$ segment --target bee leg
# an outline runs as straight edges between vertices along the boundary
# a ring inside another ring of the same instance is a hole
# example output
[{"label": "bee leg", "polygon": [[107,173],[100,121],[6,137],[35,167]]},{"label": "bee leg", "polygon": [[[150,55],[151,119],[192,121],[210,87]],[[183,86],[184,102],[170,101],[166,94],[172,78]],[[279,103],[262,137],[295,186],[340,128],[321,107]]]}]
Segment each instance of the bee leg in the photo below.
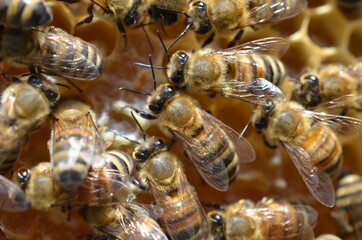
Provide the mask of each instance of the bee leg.
[{"label": "bee leg", "polygon": [[118,30],[119,30],[123,37],[125,41],[125,48],[127,48],[127,41],[126,30],[124,26],[123,25],[122,21],[120,20],[118,20],[117,23]]},{"label": "bee leg", "polygon": [[138,110],[138,109],[130,105],[126,105],[128,106],[124,106],[130,108],[136,112],[137,114],[143,118],[150,120],[158,119],[157,118],[157,117],[146,112]]},{"label": "bee leg", "polygon": [[215,32],[212,32],[202,45],[202,47],[204,47],[212,42],[215,36]]},{"label": "bee leg", "polygon": [[245,29],[241,29],[235,36],[234,38],[228,45],[229,48],[234,46],[238,40],[242,37],[244,30]]},{"label": "bee leg", "polygon": [[81,21],[76,24],[76,26],[79,26],[85,23],[89,23],[92,22],[92,21],[94,17],[93,11],[94,5],[95,4],[91,4],[87,9],[88,15],[89,13],[88,17],[87,17]]}]

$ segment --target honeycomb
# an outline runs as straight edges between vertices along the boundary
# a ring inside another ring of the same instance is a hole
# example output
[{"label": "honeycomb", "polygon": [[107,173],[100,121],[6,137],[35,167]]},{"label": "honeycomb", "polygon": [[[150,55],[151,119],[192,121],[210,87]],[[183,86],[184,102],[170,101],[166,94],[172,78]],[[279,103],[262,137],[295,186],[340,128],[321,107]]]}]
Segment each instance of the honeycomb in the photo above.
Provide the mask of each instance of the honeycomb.
[{"label": "honeycomb", "polygon": [[[141,135],[128,113],[119,109],[127,103],[145,110],[146,97],[118,90],[119,86],[145,92],[153,91],[153,82],[150,69],[134,66],[133,63],[138,62],[148,63],[148,55],[152,54],[153,64],[163,66],[169,61],[155,33],[158,29],[167,46],[183,29],[184,25],[182,20],[171,26],[162,27],[155,24],[147,26],[145,30],[149,35],[152,46],[148,43],[142,28],[127,29],[128,47],[114,23],[96,17],[92,23],[76,26],[77,22],[86,16],[86,5],[79,3],[69,5],[61,2],[48,1],[55,17],[51,24],[94,44],[103,52],[105,59],[105,72],[95,81],[73,81],[84,93],[80,93],[73,89],[61,89],[62,96],[70,96],[77,95],[88,100],[93,106],[99,117],[99,125],[120,131],[132,137],[141,139]],[[283,22],[266,26],[257,31],[247,29],[239,43],[265,37],[276,36],[284,37],[290,44],[289,51],[281,58],[289,70],[289,75],[294,78],[305,69],[318,67],[322,63],[341,63],[347,65],[355,64],[357,60],[362,54],[362,9],[351,13],[341,11],[336,0],[310,0],[308,8],[298,16]],[[317,203],[308,191],[291,161],[282,149],[272,150],[264,146],[261,136],[256,134],[250,127],[244,135],[255,148],[257,156],[256,162],[242,165],[238,177],[227,192],[219,192],[209,187],[199,176],[196,170],[183,155],[180,147],[175,143],[170,150],[177,153],[185,166],[185,171],[192,185],[194,185],[202,202],[226,204],[242,198],[249,198],[258,202],[264,195],[279,198],[297,197],[310,202],[319,211],[319,221],[315,230],[316,236],[325,233],[337,233],[337,226],[330,213],[335,209],[329,209]],[[77,212],[63,213],[56,209],[46,212],[31,210],[21,213],[1,213],[0,218],[1,226],[8,239],[76,239],[87,234],[92,234],[92,231]],[[204,110],[208,110],[216,117],[240,133],[249,119],[253,106],[237,100],[218,96],[214,98],[194,93],[189,93],[199,101]],[[41,161],[49,161],[47,144],[50,134],[49,124],[46,123],[40,130],[33,132],[14,169],[21,166],[30,167]],[[357,140],[361,137],[344,137],[344,164],[362,175],[362,157]],[[189,31],[171,50],[170,54],[179,49],[200,49],[203,38]],[[157,127],[156,121],[146,121],[139,119],[149,135],[162,135]],[[0,70],[7,74],[18,74],[25,70],[14,68],[6,64],[0,64]],[[120,140],[110,147],[132,151],[132,146],[128,141]],[[211,47],[219,49],[225,48],[227,41],[221,38],[216,38]],[[166,81],[165,72],[156,70],[157,85]],[[294,82],[286,80],[281,87],[287,95]],[[1,88],[7,87],[5,81],[1,81]],[[146,193],[144,199],[152,199]]]}]

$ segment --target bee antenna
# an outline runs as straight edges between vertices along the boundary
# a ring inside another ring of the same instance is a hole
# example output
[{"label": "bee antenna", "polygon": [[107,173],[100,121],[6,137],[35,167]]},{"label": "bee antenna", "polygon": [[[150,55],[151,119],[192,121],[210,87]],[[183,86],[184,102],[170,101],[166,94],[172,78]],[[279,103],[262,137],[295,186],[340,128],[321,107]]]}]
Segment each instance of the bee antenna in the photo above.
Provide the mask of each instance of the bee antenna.
[{"label": "bee antenna", "polygon": [[170,55],[167,48],[166,47],[160,35],[159,30],[156,31],[159,39],[162,45],[164,50],[167,55],[169,62],[170,60]]},{"label": "bee antenna", "polygon": [[168,67],[153,66],[150,66],[152,65],[137,62],[135,63],[133,63],[133,65],[138,66],[150,68],[157,69],[162,69],[160,70],[168,69]]},{"label": "bee antenna", "polygon": [[149,43],[151,51],[152,53],[154,50],[154,49],[151,41],[147,32],[145,28],[145,25],[142,24],[141,27],[144,33],[148,43]]},{"label": "bee antenna", "polygon": [[135,140],[133,140],[129,138],[115,130],[111,129],[110,131],[116,135],[117,135],[131,142],[139,145],[141,143]]},{"label": "bee antenna", "polygon": [[250,126],[251,122],[251,117],[248,122],[242,131],[239,136],[239,139],[243,136],[249,126]]},{"label": "bee antenna", "polygon": [[149,58],[150,65],[151,67],[152,75],[154,83],[154,91],[156,88],[156,84],[157,86],[154,70],[152,60],[152,56],[150,53]]},{"label": "bee antenna", "polygon": [[131,111],[131,114],[134,120],[143,134],[143,138],[145,142],[146,140],[146,135],[142,127],[134,115],[133,111]]},{"label": "bee antenna", "polygon": [[66,81],[81,93],[83,93],[83,90],[81,89],[75,84],[70,80],[65,78]]},{"label": "bee antenna", "polygon": [[138,94],[151,96],[151,93],[142,92],[129,89],[125,88],[121,88],[123,87],[119,88],[119,90],[122,90]]},{"label": "bee antenna", "polygon": [[64,84],[59,83],[55,83],[56,85],[64,87],[70,90],[70,87]]},{"label": "bee antenna", "polygon": [[168,51],[183,35],[185,35],[185,34],[192,25],[192,23],[189,23],[183,31],[184,32],[181,32],[179,36],[167,47],[167,53]]},{"label": "bee antenna", "polygon": [[190,14],[189,16],[185,11],[172,9],[165,8],[157,6],[155,7],[158,8],[158,9],[170,12],[172,12],[185,15],[187,18],[190,18]]}]

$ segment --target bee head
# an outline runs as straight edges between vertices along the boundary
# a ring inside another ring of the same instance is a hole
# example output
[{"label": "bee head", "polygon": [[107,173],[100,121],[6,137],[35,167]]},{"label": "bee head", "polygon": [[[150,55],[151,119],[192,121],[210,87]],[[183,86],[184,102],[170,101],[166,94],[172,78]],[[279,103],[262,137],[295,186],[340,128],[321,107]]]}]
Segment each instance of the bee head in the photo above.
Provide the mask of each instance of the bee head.
[{"label": "bee head", "polygon": [[141,19],[143,16],[143,11],[140,12],[139,8],[141,3],[140,0],[136,0],[134,3],[133,7],[132,9],[124,19],[124,22],[126,26],[133,26],[138,24],[142,21]]},{"label": "bee head", "polygon": [[142,163],[144,162],[152,156],[160,152],[167,151],[167,148],[164,142],[161,138],[156,137],[152,137],[147,140],[136,147],[133,153],[133,158]]},{"label": "bee head", "polygon": [[43,75],[39,74],[32,74],[28,79],[27,83],[32,86],[38,88],[42,90],[47,98],[51,103],[54,103],[58,101],[60,97],[60,96],[58,93],[58,89],[55,84],[50,83]]},{"label": "bee head", "polygon": [[197,33],[201,34],[205,34],[211,31],[211,24],[208,18],[207,13],[207,5],[205,2],[201,1],[197,1],[192,3],[190,7],[189,12],[190,17],[186,19],[188,24],[192,24],[191,29]]},{"label": "bee head", "polygon": [[304,74],[306,75],[302,76],[301,81],[302,85],[300,91],[301,97],[303,98],[304,102],[301,103],[303,104],[310,107],[318,105],[321,101],[320,93],[319,88],[319,79],[317,75],[311,74]]},{"label": "bee head", "polygon": [[163,109],[166,102],[176,94],[176,90],[175,87],[170,84],[166,83],[159,86],[152,95],[149,99],[148,103],[148,107],[151,112],[156,115],[160,114]]},{"label": "bee head", "polygon": [[267,128],[268,124],[268,117],[270,113],[275,106],[274,102],[272,100],[268,100],[266,105],[259,105],[254,112],[252,118],[252,123],[255,128],[259,130],[261,130]]},{"label": "bee head", "polygon": [[185,65],[189,58],[188,54],[186,52],[182,51],[177,51],[176,53],[172,55],[168,68],[167,73],[170,82],[176,86],[179,87],[184,87],[185,82],[184,77],[184,69]]},{"label": "bee head", "polygon": [[16,182],[19,183],[21,188],[24,189],[30,177],[30,173],[31,173],[29,169],[25,168],[22,168],[18,169],[14,177]]}]

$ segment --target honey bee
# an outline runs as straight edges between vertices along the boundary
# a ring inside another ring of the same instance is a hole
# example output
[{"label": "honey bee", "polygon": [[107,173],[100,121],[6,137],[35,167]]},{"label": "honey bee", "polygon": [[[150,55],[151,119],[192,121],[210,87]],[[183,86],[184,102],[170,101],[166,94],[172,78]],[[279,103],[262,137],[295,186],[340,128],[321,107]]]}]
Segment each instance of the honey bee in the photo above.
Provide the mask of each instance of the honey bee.
[{"label": "honey bee", "polygon": [[335,64],[330,64],[328,65],[324,65],[315,71],[310,71],[304,74],[300,77],[300,81],[296,85],[296,87],[293,91],[293,98],[306,107],[312,107],[321,106],[331,101],[339,101],[339,104],[345,108],[350,109],[362,110],[362,103],[359,97],[362,91],[360,87],[360,83],[362,75],[362,65],[357,65],[353,67],[346,67]]},{"label": "honey bee", "polygon": [[316,240],[343,240],[337,236],[330,234],[324,234],[316,238]]},{"label": "honey bee", "polygon": [[[286,201],[278,202],[272,199],[264,198],[256,204],[249,200],[239,200],[238,202],[228,205],[220,210],[209,211],[208,216],[211,226],[211,231],[210,238],[214,240],[228,239],[229,240],[242,240],[253,239],[264,240],[271,239],[275,240],[280,239],[287,239],[298,236],[310,235],[314,236],[312,228],[316,225],[318,213],[310,206],[299,203],[290,203]],[[302,238],[305,239],[313,239],[311,238]]]},{"label": "honey bee", "polygon": [[172,84],[165,83],[159,86],[152,95],[148,98],[148,108],[152,114],[140,111],[134,107],[128,106],[134,110],[142,117],[149,119],[159,119],[162,127],[167,133],[171,133],[180,144],[203,178],[209,185],[218,190],[223,191],[227,190],[230,182],[236,178],[239,167],[239,162],[249,162],[255,160],[255,151],[247,140],[229,127],[198,107],[193,99],[187,96],[180,94]]},{"label": "honey bee", "polygon": [[220,94],[224,96],[240,99],[248,102],[260,104],[265,104],[266,100],[276,98],[282,97],[282,92],[273,85],[278,85],[286,77],[286,69],[283,63],[277,58],[283,55],[290,45],[282,38],[271,37],[257,40],[231,48],[219,51],[215,51],[210,49],[202,49],[194,51],[185,51],[181,50],[173,54],[168,65],[167,74],[169,81],[179,88],[189,88],[196,91],[203,91]]},{"label": "honey bee", "polygon": [[27,28],[34,27],[42,25],[49,23],[52,19],[52,14],[50,10],[46,5],[44,1],[40,0],[33,0],[29,1],[21,0],[20,1],[16,0],[2,0],[0,8],[0,22],[8,26],[16,28]]},{"label": "honey bee", "polygon": [[93,167],[80,187],[74,192],[65,191],[61,185],[55,179],[51,162],[41,162],[31,169],[21,168],[17,170],[13,176],[13,182],[3,177],[0,180],[0,197],[5,203],[1,209],[7,211],[23,211],[30,207],[39,210],[48,210],[53,207],[62,207],[63,210],[68,210],[74,207],[83,206],[101,206],[107,204],[114,204],[123,201],[129,201],[135,198],[134,193],[136,186],[132,184],[130,177],[130,173],[133,169],[133,164],[132,159],[128,154],[115,150],[103,153],[102,158],[105,162],[104,166],[100,167]]},{"label": "honey bee", "polygon": [[142,22],[146,11],[145,6],[142,2],[142,0],[123,0],[119,1],[115,0],[97,0],[93,1],[85,0],[62,0],[62,1],[71,3],[78,2],[90,3],[88,10],[89,16],[77,24],[90,23],[93,19],[94,16],[93,12],[99,15],[110,19],[116,22],[118,28],[126,40],[126,30],[125,26],[132,27],[139,26]]},{"label": "honey bee", "polygon": [[95,230],[101,235],[107,234],[113,239],[120,239],[137,240],[141,239],[150,240],[166,240],[168,239],[158,224],[150,215],[159,216],[161,211],[157,208],[150,206],[147,210],[143,205],[131,203],[127,203],[125,204],[121,203],[115,206],[89,207],[83,210],[84,217]]},{"label": "honey bee", "polygon": [[4,90],[1,97],[0,116],[0,174],[5,174],[12,168],[28,138],[28,133],[37,128],[41,125],[53,107],[60,98],[58,88],[54,82],[47,76],[39,74],[32,74],[31,75],[18,78],[14,77],[10,80],[15,81]]},{"label": "honey bee", "polygon": [[356,174],[349,172],[344,172],[340,177],[337,184],[336,197],[336,202],[337,212],[335,216],[338,224],[343,232],[343,235],[353,236],[353,239],[361,239],[362,235],[362,219],[360,214],[361,210],[361,194],[360,190],[362,186],[362,177]]},{"label": "honey bee", "polygon": [[175,0],[171,1],[159,0],[148,0],[146,1],[148,14],[153,21],[163,24],[167,25],[171,25],[177,21],[177,17],[178,11],[183,11],[187,10],[188,4],[188,0]]},{"label": "honey bee", "polygon": [[26,30],[19,29],[3,28],[0,34],[0,56],[11,63],[17,63],[24,64],[37,69],[44,73],[80,80],[91,80],[97,78],[103,70],[103,58],[101,52],[94,46],[86,42],[79,38],[70,35],[61,29],[54,27],[39,27]]},{"label": "honey bee", "polygon": [[252,116],[252,123],[256,130],[262,133],[266,142],[270,146],[279,143],[286,149],[290,157],[297,168],[309,190],[316,199],[325,206],[332,207],[335,201],[335,194],[333,185],[330,177],[336,176],[340,171],[342,164],[342,147],[337,138],[334,131],[341,131],[347,133],[351,130],[351,133],[360,132],[361,120],[348,117],[307,110],[301,105],[292,101],[273,102],[271,100],[269,106],[258,105]]},{"label": "honey bee", "polygon": [[187,13],[188,17],[187,22],[191,29],[197,33],[202,34],[211,33],[204,45],[212,41],[215,33],[225,36],[236,35],[229,45],[232,46],[241,36],[245,27],[251,27],[255,28],[257,25],[281,21],[295,16],[300,13],[307,7],[307,0],[286,0],[280,1],[262,0],[251,0],[247,2],[240,0],[229,1],[227,0],[207,0],[199,1],[193,0],[190,3]]},{"label": "honey bee", "polygon": [[183,172],[181,164],[175,156],[168,152],[168,148],[160,138],[152,137],[147,140],[136,147],[132,157],[138,161],[140,169],[139,174],[142,184],[147,188],[151,185],[151,190],[155,198],[157,205],[163,209],[163,213],[161,217],[161,221],[166,227],[171,239],[208,239],[209,233],[209,229],[206,215],[199,201],[193,188],[188,182],[186,177]]},{"label": "honey bee", "polygon": [[352,13],[356,12],[361,9],[362,5],[362,1],[360,0],[338,0],[337,3],[338,7],[343,11],[347,13]]},{"label": "honey bee", "polygon": [[61,101],[52,113],[53,118],[52,125],[51,139],[49,143],[50,153],[52,165],[55,177],[65,190],[73,191],[79,187],[87,175],[90,167],[101,161],[101,154],[105,152],[105,147],[103,141],[95,123],[95,114],[89,105],[79,99],[72,98]]}]

